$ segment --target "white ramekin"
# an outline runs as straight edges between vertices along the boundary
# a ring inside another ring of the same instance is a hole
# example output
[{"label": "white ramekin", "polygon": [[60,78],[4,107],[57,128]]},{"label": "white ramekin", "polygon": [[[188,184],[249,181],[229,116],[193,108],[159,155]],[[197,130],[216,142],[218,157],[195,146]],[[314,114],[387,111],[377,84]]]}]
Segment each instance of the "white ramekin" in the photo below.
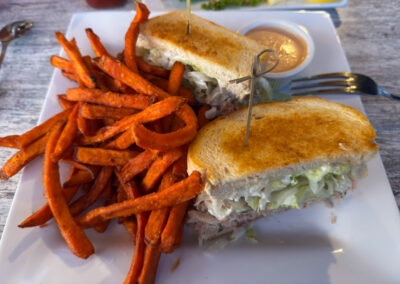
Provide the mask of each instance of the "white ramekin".
[{"label": "white ramekin", "polygon": [[273,79],[281,79],[291,77],[295,75],[305,69],[311,62],[313,58],[315,49],[313,40],[306,28],[302,26],[292,22],[280,19],[271,18],[267,20],[259,20],[251,24],[241,28],[237,32],[240,34],[244,35],[251,30],[257,27],[265,27],[283,30],[296,36],[303,38],[307,46],[307,54],[304,60],[300,65],[293,69],[284,72],[272,73],[266,73],[265,77]]}]

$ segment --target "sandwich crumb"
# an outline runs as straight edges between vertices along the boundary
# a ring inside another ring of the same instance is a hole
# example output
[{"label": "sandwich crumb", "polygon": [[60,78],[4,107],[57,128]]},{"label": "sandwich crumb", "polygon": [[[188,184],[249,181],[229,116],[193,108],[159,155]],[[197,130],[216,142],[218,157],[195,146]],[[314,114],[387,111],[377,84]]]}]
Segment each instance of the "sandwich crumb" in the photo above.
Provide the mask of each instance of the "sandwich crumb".
[{"label": "sandwich crumb", "polygon": [[49,223],[45,223],[43,224],[42,224],[38,227],[42,228],[46,227],[50,224]]},{"label": "sandwich crumb", "polygon": [[339,142],[338,144],[339,148],[340,148],[345,151],[349,150],[348,149],[344,143]]},{"label": "sandwich crumb", "polygon": [[255,232],[253,228],[252,229],[251,227],[246,230],[246,239],[254,243],[258,243],[258,240]]},{"label": "sandwich crumb", "polygon": [[331,220],[331,224],[336,224],[337,218],[337,217],[332,211],[330,214]]},{"label": "sandwich crumb", "polygon": [[172,273],[179,267],[181,259],[179,256],[171,268],[170,271]]},{"label": "sandwich crumb", "polygon": [[329,198],[325,199],[324,198],[323,203],[324,205],[329,208],[333,208],[334,206],[334,205],[333,201]]}]

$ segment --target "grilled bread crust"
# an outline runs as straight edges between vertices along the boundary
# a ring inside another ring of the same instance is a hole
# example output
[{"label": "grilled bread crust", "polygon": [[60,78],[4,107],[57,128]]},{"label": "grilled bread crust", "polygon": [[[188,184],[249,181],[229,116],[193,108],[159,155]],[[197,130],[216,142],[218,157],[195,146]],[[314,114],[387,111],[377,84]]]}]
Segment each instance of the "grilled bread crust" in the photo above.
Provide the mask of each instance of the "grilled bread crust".
[{"label": "grilled bread crust", "polygon": [[206,189],[211,187],[217,189],[219,184],[230,183],[234,184],[241,180],[255,178],[272,179],[323,165],[330,162],[348,164],[357,166],[370,159],[376,152],[378,148],[374,141],[376,134],[374,129],[366,117],[360,112],[350,107],[331,102],[324,99],[311,97],[293,99],[288,102],[277,102],[258,104],[253,107],[252,118],[248,146],[244,147],[244,141],[247,117],[247,109],[242,109],[217,119],[208,124],[200,130],[195,140],[191,143],[188,153],[188,173],[197,170],[201,172],[206,181]]},{"label": "grilled bread crust", "polygon": [[219,80],[221,87],[225,87],[229,91],[241,99],[249,93],[249,83],[247,82],[236,84],[229,83],[229,80],[235,79],[249,75],[254,57],[266,47],[251,39],[227,29],[193,14],[191,17],[191,32],[187,36],[187,23],[186,12],[182,11],[174,11],[151,19],[141,25],[137,46],[145,48],[155,48],[166,54],[172,54],[177,58],[184,63],[195,67],[205,74],[211,77]]}]

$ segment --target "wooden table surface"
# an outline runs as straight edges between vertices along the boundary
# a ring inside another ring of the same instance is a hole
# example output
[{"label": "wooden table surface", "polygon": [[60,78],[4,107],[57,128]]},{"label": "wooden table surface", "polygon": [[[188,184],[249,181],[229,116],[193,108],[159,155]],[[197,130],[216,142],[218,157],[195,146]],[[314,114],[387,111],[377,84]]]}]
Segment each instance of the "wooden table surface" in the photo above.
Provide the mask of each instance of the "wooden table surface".
[{"label": "wooden table surface", "polygon": [[[91,11],[96,10],[89,7],[84,0],[59,1],[43,0],[1,0],[0,5],[0,27],[17,20],[26,19],[32,20],[36,26],[27,35],[13,42],[9,45],[3,65],[0,69],[0,136],[23,133],[36,125],[48,87],[53,69],[49,63],[49,57],[54,54],[58,54],[60,48],[54,36],[54,30],[65,32],[72,14],[76,12]],[[395,94],[400,94],[400,2],[396,0],[349,0],[349,7],[329,11],[335,23],[352,70],[356,72],[367,74],[374,78],[383,88]],[[395,195],[398,206],[400,206],[400,102],[394,102],[382,97],[363,97],[363,101],[368,117],[377,131],[377,142],[380,147],[380,153],[393,191]],[[0,237],[3,230],[20,176],[19,174],[9,180],[0,182]],[[0,166],[16,151],[5,148],[0,148]],[[134,3],[130,2],[120,9],[134,9]]]}]

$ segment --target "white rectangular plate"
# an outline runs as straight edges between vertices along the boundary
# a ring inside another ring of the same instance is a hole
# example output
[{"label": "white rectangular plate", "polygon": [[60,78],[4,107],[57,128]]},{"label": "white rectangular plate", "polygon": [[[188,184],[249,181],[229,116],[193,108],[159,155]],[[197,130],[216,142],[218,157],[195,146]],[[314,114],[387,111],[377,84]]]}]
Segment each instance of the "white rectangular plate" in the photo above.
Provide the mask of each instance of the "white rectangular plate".
[{"label": "white rectangular plate", "polygon": [[[172,254],[162,256],[157,275],[157,283],[325,283],[400,283],[400,222],[398,210],[380,158],[376,157],[368,164],[369,175],[359,183],[357,188],[331,210],[319,204],[303,210],[294,210],[257,222],[255,228],[259,241],[257,245],[243,240],[213,254],[208,253],[198,246],[193,232],[187,227],[182,247]],[[16,227],[23,219],[42,206],[45,201],[42,195],[42,160],[36,160],[25,169],[16,193],[3,235],[0,250],[0,283],[122,283],[130,265],[133,247],[129,234],[121,226],[113,225],[103,234],[98,234],[91,230],[86,231],[97,252],[87,260],[78,259],[68,250],[54,223],[44,228],[20,229]],[[265,18],[283,18],[300,24],[308,29],[315,42],[316,51],[313,62],[301,75],[343,71],[351,71],[335,30],[328,14],[321,12],[243,12],[202,12],[198,14],[230,29],[235,30],[248,23]],[[83,31],[89,26],[98,34],[111,53],[115,54],[123,49],[124,34],[134,14],[126,11],[74,14],[67,33],[68,38],[75,37],[83,54],[93,54]],[[52,78],[40,120],[43,121],[60,110],[55,96],[73,85],[56,70]],[[329,98],[362,110],[361,100],[356,96],[337,96]],[[169,271],[179,256],[182,264],[173,272]],[[331,213],[337,217],[337,224],[331,224]]]},{"label": "white rectangular plate", "polygon": [[[334,2],[324,3],[313,3],[306,0],[284,0],[274,5],[269,5],[265,2],[259,5],[254,7],[248,6],[227,8],[220,11],[224,12],[228,10],[235,10],[239,9],[244,10],[258,11],[267,10],[290,10],[313,9],[328,9],[333,8],[344,7],[348,5],[348,0],[339,0]],[[144,0],[143,2],[148,6],[150,10],[160,10],[158,11],[181,9],[179,10],[184,10],[186,7],[186,1],[172,0]],[[201,8],[201,4],[207,2],[200,1],[196,1],[191,4],[192,11],[201,10],[205,10]]]}]

